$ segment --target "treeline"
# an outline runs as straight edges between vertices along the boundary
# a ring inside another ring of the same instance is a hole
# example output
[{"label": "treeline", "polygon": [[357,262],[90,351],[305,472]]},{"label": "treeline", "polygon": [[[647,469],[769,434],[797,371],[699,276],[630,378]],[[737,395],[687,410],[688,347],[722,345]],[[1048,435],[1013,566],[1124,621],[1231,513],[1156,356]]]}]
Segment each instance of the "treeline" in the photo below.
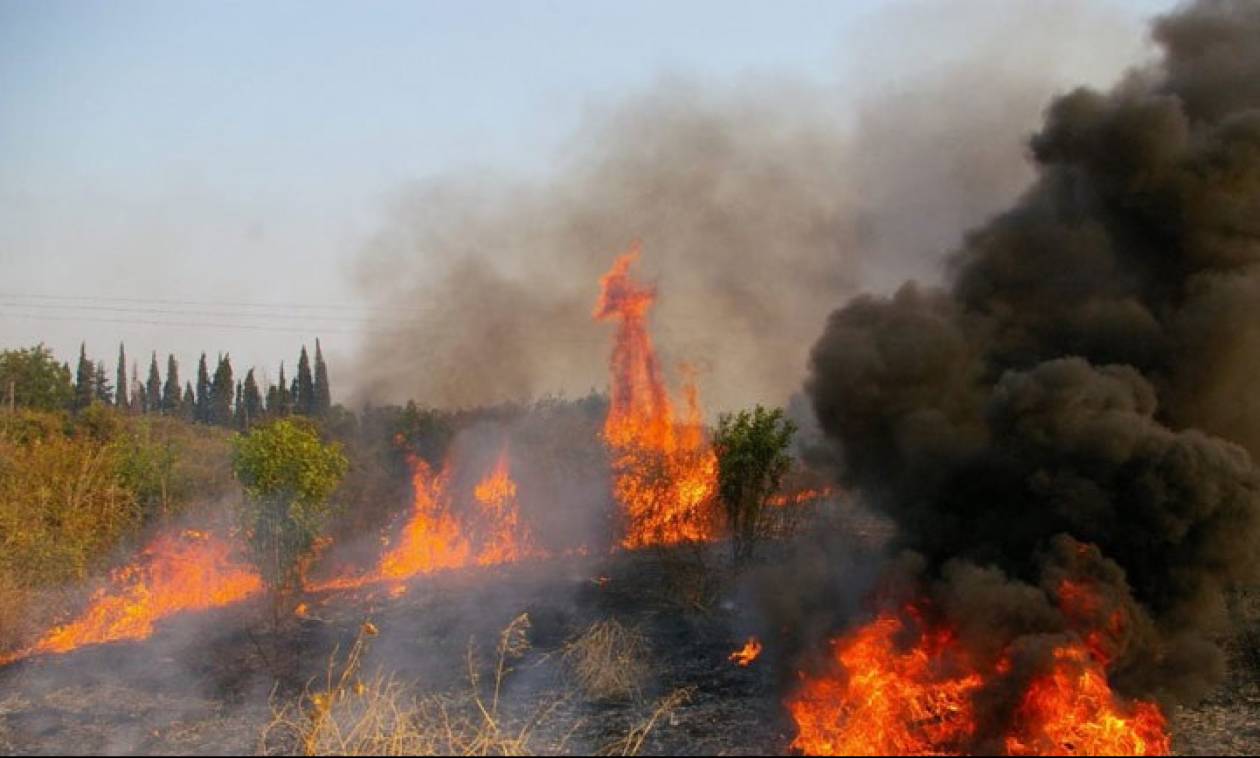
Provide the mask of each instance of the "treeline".
[{"label": "treeline", "polygon": [[125,345],[120,344],[112,380],[103,360],[92,360],[82,343],[76,369],[72,374],[68,363],[58,363],[49,349],[42,344],[26,349],[0,351],[0,396],[7,407],[80,412],[94,405],[110,406],[131,414],[159,414],[198,423],[244,430],[262,420],[293,415],[323,418],[332,410],[328,369],[317,339],[313,364],[303,344],[295,377],[287,381],[284,363],[280,363],[278,382],[262,387],[251,367],[242,380],[235,377],[229,354],[219,355],[211,372],[206,353],[201,353],[195,381],[181,379],[179,363],[173,354],[167,356],[164,379],[156,352],[152,353],[146,379],[142,381],[137,362],[128,363]]}]

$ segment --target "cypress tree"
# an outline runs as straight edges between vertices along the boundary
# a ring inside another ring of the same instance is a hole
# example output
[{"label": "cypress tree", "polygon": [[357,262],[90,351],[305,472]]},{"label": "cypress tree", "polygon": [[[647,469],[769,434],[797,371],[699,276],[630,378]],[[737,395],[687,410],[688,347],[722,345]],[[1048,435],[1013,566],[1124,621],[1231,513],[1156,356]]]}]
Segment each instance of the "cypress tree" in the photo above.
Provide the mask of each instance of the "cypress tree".
[{"label": "cypress tree", "polygon": [[247,429],[261,417],[263,412],[262,403],[259,388],[256,382],[252,367],[247,373],[244,384],[242,400],[244,408],[245,428]]},{"label": "cypress tree", "polygon": [[113,389],[108,382],[104,361],[97,361],[94,379],[95,400],[105,405],[112,405],[112,397]]},{"label": "cypress tree", "polygon": [[76,380],[73,406],[76,411],[87,408],[92,402],[95,396],[93,387],[95,371],[95,366],[87,359],[85,347],[85,343],[81,343],[81,349],[76,374]]},{"label": "cypress tree", "polygon": [[316,343],[314,378],[314,395],[313,414],[320,417],[326,417],[331,407],[331,396],[327,368],[322,353],[320,342],[317,338]]},{"label": "cypress tree", "polygon": [[196,390],[194,420],[201,423],[210,423],[211,418],[210,403],[211,384],[206,359],[206,354],[202,352],[199,363]]},{"label": "cypress tree", "polygon": [[125,362],[125,352],[123,344],[120,341],[115,383],[115,406],[121,409],[128,409],[130,404],[128,394],[127,378]]},{"label": "cypress tree", "polygon": [[232,410],[233,398],[233,379],[229,356],[225,355],[219,361],[212,382],[209,395],[210,403],[210,423],[221,426],[227,427],[231,425],[233,420]]},{"label": "cypress tree", "polygon": [[311,367],[306,348],[303,344],[300,354],[294,392],[293,404],[296,413],[309,416],[314,413],[314,391]]},{"label": "cypress tree", "polygon": [[282,417],[290,415],[291,411],[291,398],[290,391],[285,379],[284,366],[283,361],[280,366],[279,377],[276,392],[276,407],[275,414]]},{"label": "cypress tree", "polygon": [[186,421],[190,422],[194,421],[196,405],[194,392],[191,382],[186,382],[180,406],[180,417]]},{"label": "cypress tree", "polygon": [[145,396],[144,388],[138,379],[138,364],[133,361],[130,386],[132,395],[130,404],[134,413],[143,413],[147,412],[147,399]]},{"label": "cypress tree", "polygon": [[243,400],[242,382],[237,380],[235,388],[234,426],[240,431],[245,431],[246,426],[245,419],[245,412]]},{"label": "cypress tree", "polygon": [[173,354],[168,354],[168,363],[166,381],[163,389],[162,402],[163,412],[169,415],[179,415],[182,395],[178,373],[178,363]]},{"label": "cypress tree", "polygon": [[148,379],[146,386],[146,394],[148,411],[152,413],[158,413],[162,412],[161,380],[155,350],[152,355]]}]

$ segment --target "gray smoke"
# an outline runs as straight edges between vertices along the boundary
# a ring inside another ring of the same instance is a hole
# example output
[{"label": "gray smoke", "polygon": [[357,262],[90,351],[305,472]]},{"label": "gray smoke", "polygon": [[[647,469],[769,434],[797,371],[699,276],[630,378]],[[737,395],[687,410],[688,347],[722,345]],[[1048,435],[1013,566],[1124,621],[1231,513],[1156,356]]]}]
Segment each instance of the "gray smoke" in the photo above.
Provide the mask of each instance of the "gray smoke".
[{"label": "gray smoke", "polygon": [[[1006,3],[969,3],[945,15],[922,3],[874,20],[862,38],[896,34],[933,65],[915,72],[876,49],[855,49],[857,89],[845,91],[773,77],[722,86],[696,80],[664,79],[645,91],[593,108],[551,169],[532,181],[476,172],[429,181],[400,200],[390,222],[358,262],[359,283],[377,305],[396,309],[399,334],[370,335],[357,374],[359,397],[461,406],[532,398],[549,392],[584,393],[607,383],[608,328],[591,322],[598,278],[629,243],[643,241],[643,267],[659,284],[660,300],[653,327],[668,370],[685,360],[698,370],[707,408],[722,409],[755,401],[783,403],[798,384],[818,325],[839,298],[914,276],[939,279],[941,258],[960,233],[1012,200],[1031,177],[1022,145],[1041,104],[1069,73],[1063,60],[1090,60],[1127,35],[1119,20],[1080,5],[1031,1],[1012,12]],[[1012,39],[1023,45],[1021,58],[1009,56]]]}]

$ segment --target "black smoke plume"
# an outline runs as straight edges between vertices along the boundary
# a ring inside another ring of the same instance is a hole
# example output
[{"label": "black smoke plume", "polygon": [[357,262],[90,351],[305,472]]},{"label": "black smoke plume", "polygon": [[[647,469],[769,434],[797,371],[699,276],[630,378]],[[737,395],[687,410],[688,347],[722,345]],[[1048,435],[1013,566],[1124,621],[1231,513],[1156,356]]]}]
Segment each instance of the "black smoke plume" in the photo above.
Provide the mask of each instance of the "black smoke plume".
[{"label": "black smoke plume", "polygon": [[833,313],[812,352],[809,392],[821,427],[839,447],[844,479],[898,523],[897,546],[914,554],[913,583],[977,651],[1027,650],[1032,666],[1049,645],[1079,632],[1082,621],[1063,609],[1062,581],[1087,581],[1101,597],[1100,614],[1122,613],[1125,628],[1111,640],[1113,686],[1126,695],[1184,701],[1201,695],[1223,672],[1223,654],[1215,643],[1230,587],[1254,575],[1260,546],[1260,410],[1260,310],[1260,3],[1222,0],[1195,4],[1155,22],[1153,35],[1163,52],[1159,63],[1131,73],[1109,93],[1084,88],[1054,99],[1029,147],[1038,177],[1016,205],[969,235],[952,259],[947,289],[906,286],[890,298],[862,297]]}]

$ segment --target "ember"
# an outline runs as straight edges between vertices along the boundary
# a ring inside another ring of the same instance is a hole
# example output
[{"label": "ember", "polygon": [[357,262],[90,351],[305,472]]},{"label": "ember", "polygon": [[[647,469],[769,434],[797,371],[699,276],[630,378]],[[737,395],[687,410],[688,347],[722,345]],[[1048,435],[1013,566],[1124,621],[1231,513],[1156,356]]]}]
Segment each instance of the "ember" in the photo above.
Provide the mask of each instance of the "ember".
[{"label": "ember", "polygon": [[729,660],[741,667],[747,667],[753,663],[760,655],[763,648],[762,644],[758,638],[754,636],[749,638],[743,647],[739,650],[732,652],[729,656]]}]

